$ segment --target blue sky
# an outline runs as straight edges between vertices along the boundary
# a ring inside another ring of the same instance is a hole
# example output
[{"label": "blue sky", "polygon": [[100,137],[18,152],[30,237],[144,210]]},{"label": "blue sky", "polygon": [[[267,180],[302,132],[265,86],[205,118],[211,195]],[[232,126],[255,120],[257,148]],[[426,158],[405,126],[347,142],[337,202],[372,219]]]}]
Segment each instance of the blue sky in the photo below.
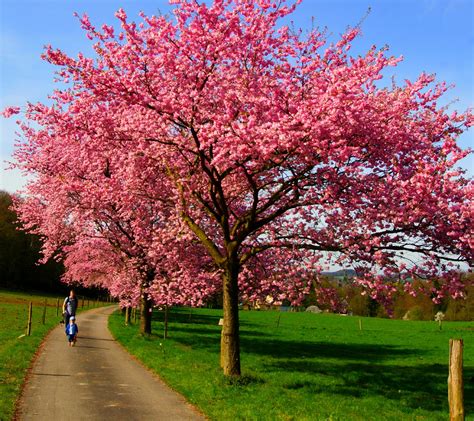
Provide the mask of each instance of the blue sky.
[{"label": "blue sky", "polygon": [[[309,27],[313,16],[317,26],[325,27],[335,36],[343,32],[347,26],[354,26],[372,9],[362,25],[363,36],[356,41],[353,53],[362,53],[374,44],[380,47],[388,45],[392,54],[396,56],[403,55],[405,59],[393,72],[398,80],[415,79],[420,72],[436,73],[437,78],[457,85],[446,95],[447,102],[458,100],[451,108],[461,110],[474,106],[474,1],[470,0],[304,0],[292,17],[296,27]],[[40,59],[44,44],[49,44],[74,55],[78,52],[91,53],[90,44],[72,13],[87,13],[95,25],[115,22],[114,12],[122,6],[130,18],[137,19],[140,9],[148,14],[165,13],[172,9],[166,0],[0,0],[0,108],[10,105],[23,105],[27,101],[44,101],[53,88],[54,68]],[[15,137],[15,119],[5,120],[0,118],[0,190],[15,191],[24,184],[24,179],[16,171],[3,171],[11,154]],[[474,129],[462,136],[460,143],[463,147],[474,147]],[[468,169],[470,175],[474,175],[474,155],[462,161],[463,167]]]}]

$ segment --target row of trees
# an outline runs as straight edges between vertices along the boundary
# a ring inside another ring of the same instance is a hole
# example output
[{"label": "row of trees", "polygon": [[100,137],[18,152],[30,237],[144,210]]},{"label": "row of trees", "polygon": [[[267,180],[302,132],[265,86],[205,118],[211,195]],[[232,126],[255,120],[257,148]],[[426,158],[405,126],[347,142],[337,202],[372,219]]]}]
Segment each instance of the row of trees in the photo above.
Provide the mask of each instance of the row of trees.
[{"label": "row of trees", "polygon": [[50,261],[43,265],[36,264],[40,258],[41,242],[37,235],[27,233],[19,229],[16,213],[11,209],[12,201],[10,194],[0,190],[0,288],[10,288],[30,290],[55,291],[61,288],[60,277],[63,271],[62,264],[52,261]]},{"label": "row of trees", "polygon": [[[64,266],[62,262],[50,259],[43,264],[37,264],[42,256],[41,250],[43,242],[39,235],[29,233],[24,230],[13,207],[12,195],[4,191],[0,191],[0,288],[30,291],[40,291],[68,295],[68,286],[60,280],[64,274]],[[93,297],[103,297],[109,293],[98,285],[85,287],[75,282],[74,287],[78,295]]]},{"label": "row of trees", "polygon": [[[193,0],[177,0],[173,16],[143,16],[140,25],[130,22],[122,9],[116,13],[122,30],[104,24],[99,30],[84,16],[79,19],[89,38],[94,41],[95,57],[73,57],[47,46],[43,58],[58,67],[57,77],[66,86],[51,93],[51,104],[28,104],[19,124],[23,135],[14,154],[19,167],[35,177],[14,204],[26,228],[44,237],[44,260],[59,255],[66,266],[66,279],[106,287],[125,304],[141,303],[142,332],[150,332],[152,305],[198,304],[221,290],[224,315],[220,361],[226,375],[240,376],[238,301],[270,296],[300,304],[313,288],[322,289],[318,274],[332,263],[357,267],[357,280],[373,299],[387,301],[396,289],[392,281],[435,276],[441,281],[422,286],[435,300],[462,295],[465,287],[450,264],[472,260],[472,183],[454,165],[469,152],[460,150],[455,139],[473,122],[470,112],[449,114],[437,104],[447,88],[426,74],[401,86],[381,87],[378,82],[386,68],[401,61],[374,47],[363,56],[351,57],[348,52],[360,28],[349,29],[336,44],[327,45],[324,33],[316,28],[306,34],[278,24],[298,6],[271,0],[214,0],[211,5]],[[9,106],[3,115],[19,113],[21,109]]]},{"label": "row of trees", "polygon": [[[391,302],[384,305],[370,297],[363,289],[349,279],[339,280],[332,277],[326,277],[323,282],[324,289],[331,292],[323,295],[318,291],[312,291],[305,300],[304,306],[317,305],[321,310],[331,312],[336,311],[343,314],[349,314],[368,317],[388,317],[397,319],[420,320],[433,320],[438,312],[442,312],[446,321],[462,320],[467,321],[474,320],[474,286],[472,286],[472,274],[461,274],[464,282],[471,285],[466,288],[465,295],[462,299],[454,299],[448,296],[436,302],[429,295],[423,294],[414,295],[404,291],[403,285],[398,285],[397,290],[391,297]],[[415,280],[419,290],[424,287],[424,281]]]}]

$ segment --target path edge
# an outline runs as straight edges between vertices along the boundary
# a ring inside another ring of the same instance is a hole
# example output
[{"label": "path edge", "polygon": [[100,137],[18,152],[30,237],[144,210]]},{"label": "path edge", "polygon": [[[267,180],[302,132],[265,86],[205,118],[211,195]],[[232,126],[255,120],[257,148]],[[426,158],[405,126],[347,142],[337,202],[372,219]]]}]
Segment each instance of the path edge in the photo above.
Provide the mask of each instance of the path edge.
[{"label": "path edge", "polygon": [[11,421],[19,421],[21,414],[21,407],[24,397],[24,393],[26,386],[30,380],[31,374],[39,356],[44,348],[46,342],[49,338],[53,331],[59,327],[54,325],[46,334],[42,339],[39,345],[36,349],[31,360],[21,385],[20,390],[15,402],[13,414]]},{"label": "path edge", "polygon": [[[210,420],[210,418],[197,407],[187,400],[185,396],[180,393],[170,385],[156,372],[149,367],[148,367],[137,357],[129,352],[125,346],[118,340],[109,327],[109,319],[111,315],[120,310],[121,309],[117,309],[108,316],[107,324],[107,328],[116,343],[125,351],[127,355],[142,367],[154,377],[158,381],[162,383],[169,389],[173,391],[183,402],[188,408],[197,414],[201,416],[206,420]],[[16,419],[11,421],[17,421]]]},{"label": "path edge", "polygon": [[[51,328],[42,339],[39,345],[36,349],[31,360],[21,385],[20,387],[20,391],[17,396],[14,406],[13,414],[11,420],[12,421],[19,421],[21,418],[21,407],[23,402],[25,389],[30,380],[33,369],[44,347],[46,342],[54,330],[60,328],[60,324],[58,321],[58,325],[51,327]],[[78,314],[84,313],[95,310],[102,307],[97,307],[83,311]]]}]

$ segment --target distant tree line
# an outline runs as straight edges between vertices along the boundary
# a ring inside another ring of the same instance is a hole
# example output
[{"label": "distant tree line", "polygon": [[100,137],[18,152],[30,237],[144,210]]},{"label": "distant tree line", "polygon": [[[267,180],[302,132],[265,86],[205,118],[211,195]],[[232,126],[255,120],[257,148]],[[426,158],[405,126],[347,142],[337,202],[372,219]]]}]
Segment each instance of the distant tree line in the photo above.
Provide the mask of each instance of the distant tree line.
[{"label": "distant tree line", "polygon": [[51,291],[63,291],[66,287],[60,282],[60,278],[63,272],[63,267],[61,263],[51,260],[44,264],[36,264],[41,257],[40,251],[41,249],[41,241],[39,237],[35,235],[29,234],[19,229],[20,226],[17,220],[17,215],[11,207],[12,203],[12,198],[8,192],[0,191],[0,288],[28,290]]},{"label": "distant tree line", "polygon": [[[467,287],[465,297],[457,299],[446,297],[438,303],[433,302],[429,296],[421,294],[413,296],[403,291],[401,286],[396,294],[394,294],[393,301],[390,306],[386,308],[367,294],[363,295],[363,289],[352,283],[350,276],[341,277],[326,275],[322,281],[322,286],[332,294],[319,295],[312,291],[306,300],[305,305],[316,305],[322,310],[332,312],[334,308],[339,309],[341,313],[347,313],[360,316],[373,317],[391,317],[396,319],[421,320],[433,320],[438,311],[444,312],[446,321],[474,321],[474,286]],[[474,274],[464,273],[462,278],[472,278]],[[330,300],[336,301],[336,305],[332,302]]]}]

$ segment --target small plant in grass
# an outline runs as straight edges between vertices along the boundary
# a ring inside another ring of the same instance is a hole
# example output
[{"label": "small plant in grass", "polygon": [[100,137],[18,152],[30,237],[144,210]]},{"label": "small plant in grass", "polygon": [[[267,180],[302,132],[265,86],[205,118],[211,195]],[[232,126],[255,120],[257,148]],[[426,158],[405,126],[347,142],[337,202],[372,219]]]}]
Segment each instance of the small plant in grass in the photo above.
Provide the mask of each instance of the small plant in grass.
[{"label": "small plant in grass", "polygon": [[435,321],[437,321],[439,325],[439,330],[442,330],[442,322],[445,318],[445,314],[443,312],[439,311],[438,311],[435,316]]}]

